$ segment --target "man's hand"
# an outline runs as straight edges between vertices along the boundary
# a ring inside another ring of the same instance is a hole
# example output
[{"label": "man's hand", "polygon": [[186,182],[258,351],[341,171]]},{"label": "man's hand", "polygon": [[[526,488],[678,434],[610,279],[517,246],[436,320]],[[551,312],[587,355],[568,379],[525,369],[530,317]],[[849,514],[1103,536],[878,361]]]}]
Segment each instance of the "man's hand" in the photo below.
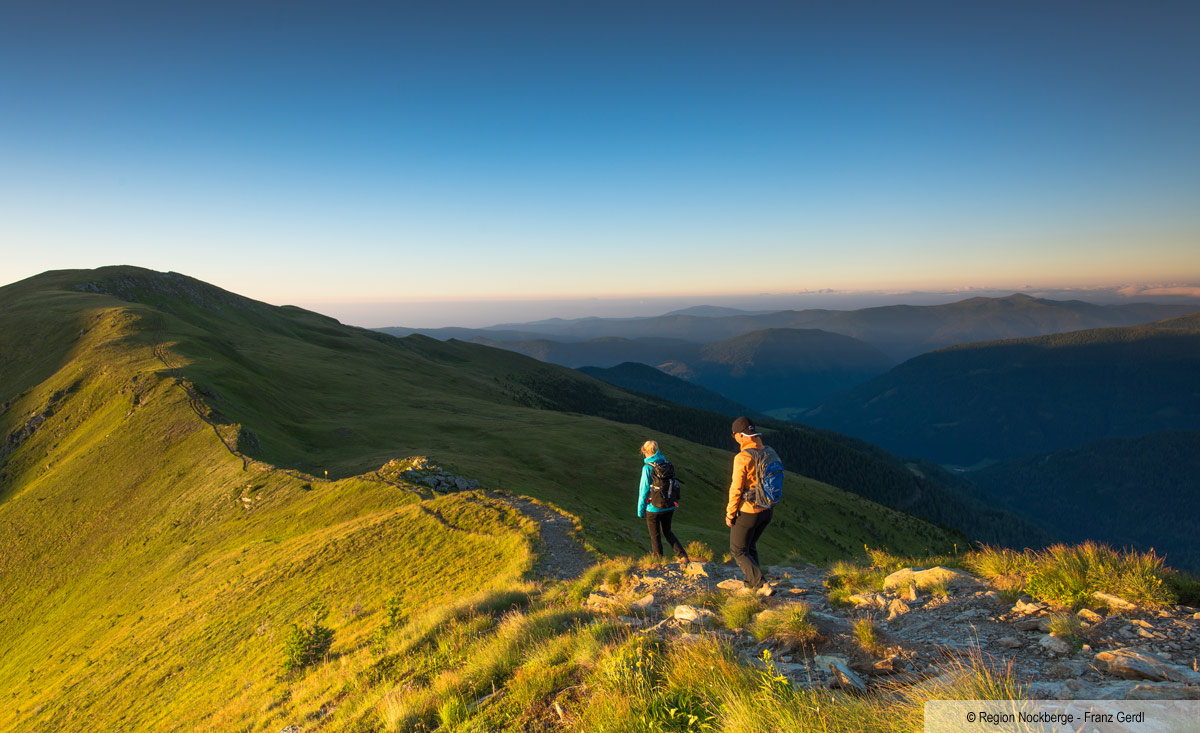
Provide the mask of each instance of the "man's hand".
[{"label": "man's hand", "polygon": [[728,517],[727,516],[725,522],[727,526],[728,527],[732,528],[733,526],[734,520]]}]

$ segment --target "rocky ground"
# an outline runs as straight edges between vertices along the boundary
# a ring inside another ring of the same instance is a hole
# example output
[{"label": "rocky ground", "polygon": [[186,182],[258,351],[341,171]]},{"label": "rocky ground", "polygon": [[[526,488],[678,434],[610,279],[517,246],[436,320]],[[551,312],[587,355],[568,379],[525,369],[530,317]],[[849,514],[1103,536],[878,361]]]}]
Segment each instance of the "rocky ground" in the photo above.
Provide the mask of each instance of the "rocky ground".
[{"label": "rocky ground", "polygon": [[[748,631],[722,629],[715,613],[685,603],[705,593],[745,594],[736,568],[730,564],[696,562],[686,566],[666,564],[643,571],[632,571],[617,589],[606,583],[588,598],[589,606],[610,610],[628,623],[685,643],[695,633],[722,634],[746,659],[760,664],[763,650],[771,650],[777,668],[801,687],[821,685],[862,690],[922,682],[976,656],[997,669],[1009,668],[1031,697],[1045,699],[1200,699],[1200,611],[1183,605],[1159,610],[1142,609],[1111,597],[1075,614],[1073,636],[1049,634],[1052,614],[1051,609],[1026,597],[1009,602],[979,579],[962,571],[943,568],[901,570],[886,579],[887,591],[849,596],[849,604],[831,604],[825,583],[828,571],[811,565],[800,568],[771,566],[766,571],[776,593],[762,600],[769,610],[785,610],[795,604],[806,604],[823,641],[795,652],[773,641],[758,642]],[[853,622],[862,617],[874,620],[883,649],[866,651],[853,634]],[[932,585],[940,589],[937,594],[916,590]]]},{"label": "rocky ground", "polygon": [[[1075,613],[1053,609],[1026,596],[1014,599],[964,571],[944,568],[905,568],[886,577],[883,591],[849,595],[844,602],[830,601],[827,570],[816,566],[765,568],[775,594],[761,599],[767,611],[778,612],[803,604],[822,639],[797,650],[773,640],[759,641],[746,629],[727,630],[713,611],[696,605],[694,600],[707,594],[748,595],[733,563],[695,562],[686,565],[667,563],[626,573],[616,588],[605,582],[585,603],[643,631],[653,630],[667,639],[685,643],[699,634],[719,634],[752,663],[763,664],[762,652],[769,649],[775,668],[802,688],[820,685],[864,691],[925,682],[976,658],[997,670],[1008,669],[1032,699],[1200,699],[1200,610],[1182,605],[1160,609],[1141,608],[1120,598],[1098,594],[1094,604]],[[541,525],[536,576],[565,581],[579,576],[597,561],[575,540],[574,523],[568,515],[533,500],[502,496]],[[441,492],[474,489],[479,482],[453,475],[420,457],[388,463],[379,473],[382,479]],[[874,622],[880,646],[868,651],[856,638],[853,624],[864,617]],[[1051,633],[1051,618],[1061,626],[1070,620],[1070,634]]]}]

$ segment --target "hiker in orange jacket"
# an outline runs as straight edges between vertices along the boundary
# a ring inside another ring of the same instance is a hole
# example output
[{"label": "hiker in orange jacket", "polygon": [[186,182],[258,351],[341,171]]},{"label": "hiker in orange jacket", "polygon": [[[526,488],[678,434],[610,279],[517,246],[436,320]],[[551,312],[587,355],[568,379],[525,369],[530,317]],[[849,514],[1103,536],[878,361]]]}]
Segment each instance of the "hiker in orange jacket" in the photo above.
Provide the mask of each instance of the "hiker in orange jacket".
[{"label": "hiker in orange jacket", "polygon": [[743,574],[746,587],[766,596],[773,594],[773,589],[765,581],[759,565],[759,558],[756,545],[772,518],[774,508],[762,508],[745,499],[746,492],[753,487],[758,479],[753,468],[753,460],[747,449],[764,449],[764,444],[752,421],[745,416],[736,418],[732,425],[733,437],[740,449],[733,462],[733,470],[725,516],[726,525],[730,528],[730,552]]}]

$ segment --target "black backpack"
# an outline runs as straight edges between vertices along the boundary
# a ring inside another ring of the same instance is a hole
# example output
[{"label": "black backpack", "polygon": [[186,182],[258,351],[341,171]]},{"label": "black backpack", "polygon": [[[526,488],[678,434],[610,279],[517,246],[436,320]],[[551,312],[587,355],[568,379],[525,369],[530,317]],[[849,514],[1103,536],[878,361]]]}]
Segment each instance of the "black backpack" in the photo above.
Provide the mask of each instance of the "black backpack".
[{"label": "black backpack", "polygon": [[664,459],[651,464],[651,470],[649,500],[652,505],[660,509],[664,509],[677,506],[680,496],[680,482],[676,479],[673,465],[668,461]]}]

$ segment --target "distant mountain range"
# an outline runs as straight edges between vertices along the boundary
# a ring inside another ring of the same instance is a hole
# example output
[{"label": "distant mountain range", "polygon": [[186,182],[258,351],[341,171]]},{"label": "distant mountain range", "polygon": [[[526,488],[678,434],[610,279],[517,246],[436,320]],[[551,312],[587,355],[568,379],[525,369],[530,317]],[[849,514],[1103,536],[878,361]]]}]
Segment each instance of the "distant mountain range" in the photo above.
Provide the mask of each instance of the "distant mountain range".
[{"label": "distant mountain range", "polygon": [[1138,303],[1118,305],[1097,305],[1080,301],[1057,301],[1015,294],[1002,298],[976,297],[949,304],[930,306],[893,305],[846,311],[815,309],[755,313],[711,306],[700,306],[655,317],[554,319],[525,323],[503,324],[481,329],[417,329],[394,327],[377,329],[398,336],[419,333],[441,339],[519,341],[542,338],[562,343],[620,336],[625,339],[662,338],[707,343],[766,329],[817,329],[853,337],[874,346],[898,362],[941,347],[977,341],[1038,336],[1083,329],[1136,325],[1200,311],[1196,304],[1176,305]]},{"label": "distant mountain range", "polygon": [[793,414],[878,375],[901,360],[939,348],[971,342],[1045,335],[1081,329],[1134,325],[1195,312],[1198,306],[1149,304],[1098,305],[1077,301],[1054,301],[1016,294],[1002,298],[977,297],[950,304],[931,306],[894,305],[847,311],[822,310],[751,312],[713,306],[699,306],[649,318],[613,318],[553,319],[479,329],[449,328],[434,329],[378,328],[396,337],[419,333],[443,340],[453,338],[512,350],[544,361],[570,367],[609,367],[628,362],[648,364],[757,410]]},{"label": "distant mountain range", "polygon": [[943,463],[971,466],[985,460],[1001,460],[1060,450],[1107,437],[1129,437],[1164,430],[1200,429],[1200,318],[1198,314],[1141,326],[1086,330],[1036,338],[986,342],[953,347],[914,358],[883,375],[828,400],[803,416],[804,422],[855,435],[899,454],[920,456]]}]

